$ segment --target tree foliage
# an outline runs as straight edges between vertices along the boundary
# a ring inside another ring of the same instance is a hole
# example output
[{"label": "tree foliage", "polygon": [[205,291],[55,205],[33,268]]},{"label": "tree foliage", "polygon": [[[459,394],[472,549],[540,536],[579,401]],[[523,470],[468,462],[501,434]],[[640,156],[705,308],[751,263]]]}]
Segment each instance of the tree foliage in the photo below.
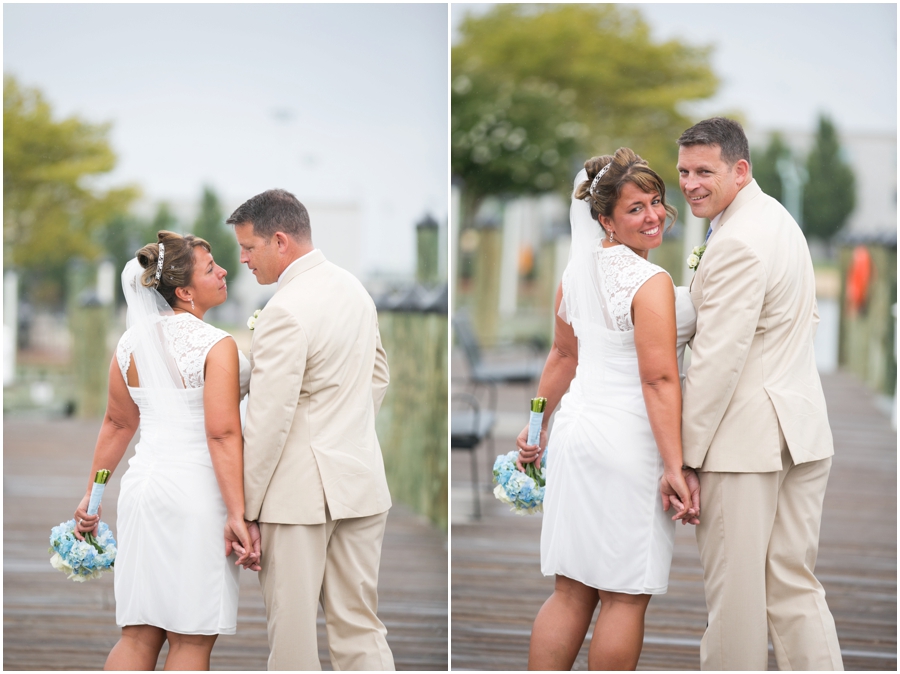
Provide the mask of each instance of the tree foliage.
[{"label": "tree foliage", "polygon": [[806,165],[808,180],[803,196],[804,228],[808,235],[824,239],[828,239],[840,230],[855,207],[855,176],[849,164],[842,158],[840,145],[835,126],[826,116],[820,116],[815,143],[807,159]]},{"label": "tree foliage", "polygon": [[211,187],[203,187],[199,214],[193,226],[193,234],[204,239],[210,244],[214,258],[218,264],[227,270],[233,279],[240,270],[239,254],[236,238],[230,227],[225,224],[225,218],[218,197]]},{"label": "tree foliage", "polygon": [[[655,42],[638,10],[613,4],[499,5],[483,16],[466,18],[460,26],[461,40],[451,49],[454,84],[459,73],[474,79],[476,74],[518,85],[527,82],[551,83],[571,98],[576,119],[587,131],[579,159],[610,152],[623,145],[631,146],[668,180],[675,181],[676,139],[692,122],[682,111],[682,104],[710,97],[719,84],[709,65],[710,48],[689,47],[677,41]],[[498,92],[485,87],[480,94],[491,98]],[[571,174],[560,186],[568,191]]]},{"label": "tree foliage", "polygon": [[150,243],[154,243],[158,241],[158,232],[164,230],[181,234],[183,233],[181,223],[172,211],[168,203],[163,201],[157,203],[156,211],[152,219],[144,225],[142,237],[139,247]]},{"label": "tree foliage", "polygon": [[585,132],[583,125],[576,121],[573,91],[561,91],[554,83],[542,83],[534,79],[518,83],[493,77],[488,73],[462,70],[453,76],[451,98],[451,155],[452,173],[463,181],[466,214],[473,216],[483,198],[490,195],[508,195],[546,192],[571,182],[573,173],[571,159],[578,149]]},{"label": "tree foliage", "polygon": [[12,75],[4,75],[4,158],[3,175],[4,263],[24,271],[30,282],[27,287],[44,286],[44,301],[60,301],[65,267],[73,256],[94,260],[105,253],[97,241],[97,232],[116,214],[124,213],[139,193],[133,186],[103,191],[91,185],[91,180],[111,171],[115,164],[115,156],[108,142],[109,124],[91,124],[76,117],[55,121],[50,105],[39,91],[22,87]]},{"label": "tree foliage", "polygon": [[781,135],[776,132],[771,137],[768,145],[764,151],[752,153],[753,159],[753,177],[765,193],[784,204],[784,189],[781,176],[778,167],[778,160],[792,160],[790,148],[785,144]]}]

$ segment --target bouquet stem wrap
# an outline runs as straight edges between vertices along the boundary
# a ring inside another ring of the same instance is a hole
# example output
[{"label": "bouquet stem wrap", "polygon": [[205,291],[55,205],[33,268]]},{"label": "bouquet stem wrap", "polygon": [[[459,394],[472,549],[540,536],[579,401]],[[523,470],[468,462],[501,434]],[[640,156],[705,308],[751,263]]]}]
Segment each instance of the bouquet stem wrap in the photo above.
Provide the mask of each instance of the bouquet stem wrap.
[{"label": "bouquet stem wrap", "polygon": [[[97,470],[92,488],[87,510],[87,514],[93,515],[98,512],[103,493],[110,476],[111,472],[106,469]],[[91,532],[84,532],[84,540],[93,546],[102,554],[104,550]]]},{"label": "bouquet stem wrap", "polygon": [[94,482],[92,486],[91,494],[87,511],[88,515],[95,515],[98,511],[104,490],[110,476],[110,470],[102,469],[97,471]]},{"label": "bouquet stem wrap", "polygon": [[542,397],[532,398],[527,444],[532,445],[537,445],[539,441],[544,409],[546,404],[546,398]]},{"label": "bouquet stem wrap", "polygon": [[[538,445],[540,438],[540,433],[547,399],[544,397],[536,397],[531,400],[531,406],[527,444],[530,445]],[[542,481],[540,478],[539,471],[534,462],[528,463],[523,466],[527,475],[533,479],[540,485]]]}]

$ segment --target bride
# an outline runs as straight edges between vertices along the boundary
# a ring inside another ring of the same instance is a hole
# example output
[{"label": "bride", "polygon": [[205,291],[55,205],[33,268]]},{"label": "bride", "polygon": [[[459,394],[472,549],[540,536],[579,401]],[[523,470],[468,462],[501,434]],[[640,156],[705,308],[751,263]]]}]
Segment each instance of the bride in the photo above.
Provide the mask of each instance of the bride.
[{"label": "bride", "polygon": [[[598,600],[601,606],[589,651],[589,669],[636,669],[642,646],[645,611],[652,595],[666,592],[673,547],[675,520],[699,523],[699,488],[695,473],[682,467],[680,367],[685,345],[694,332],[695,313],[686,288],[676,289],[665,270],[647,261],[648,251],[660,245],[667,216],[676,217],[675,209],[665,203],[665,183],[629,148],[620,148],[613,156],[593,157],[576,178],[571,208],[572,254],[556,296],[557,314],[554,343],[542,373],[537,395],[547,398],[539,445],[527,445],[527,426],[518,437],[520,463],[539,461],[547,443],[547,424],[555,408],[560,404],[550,441],[541,543],[541,573],[555,576],[555,590],[535,618],[529,652],[529,669],[551,670],[571,669],[583,642]],[[664,512],[672,503],[677,510],[671,519]]]},{"label": "bride", "polygon": [[[170,642],[165,669],[209,669],[210,652],[218,635],[235,633],[238,595],[238,566],[259,570],[258,531],[250,531],[243,518],[242,445],[239,402],[249,383],[249,366],[229,334],[202,321],[205,312],[227,299],[226,271],[214,263],[207,241],[160,230],[157,243],[145,245],[125,267],[121,278],[128,307],[127,326],[110,365],[108,406],[95,449],[90,475],[103,468],[114,471],[139,425],[142,433],[122,480],[117,512],[118,548],[114,578],[117,623],[122,629],[121,637],[108,656],[105,670],[153,670],[164,641]],[[75,512],[78,535],[96,530],[101,515],[86,515],[91,485]]]}]

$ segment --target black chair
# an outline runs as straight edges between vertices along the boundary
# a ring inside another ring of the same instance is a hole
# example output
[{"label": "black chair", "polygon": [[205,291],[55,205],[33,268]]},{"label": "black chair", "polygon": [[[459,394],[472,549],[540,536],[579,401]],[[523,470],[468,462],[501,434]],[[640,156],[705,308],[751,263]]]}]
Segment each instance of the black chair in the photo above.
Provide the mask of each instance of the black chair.
[{"label": "black chair", "polygon": [[531,355],[526,358],[499,360],[488,362],[483,358],[483,352],[471,324],[468,314],[464,311],[457,311],[452,320],[455,333],[468,362],[470,375],[469,380],[476,386],[485,386],[489,388],[491,399],[491,410],[496,412],[497,400],[497,384],[527,384],[536,381],[541,375],[545,360],[540,355],[536,347],[531,349]]},{"label": "black chair", "polygon": [[[493,450],[493,439],[491,434],[496,421],[496,416],[494,412],[482,410],[477,398],[473,395],[466,393],[456,393],[451,396],[451,420],[450,424],[451,448],[469,451],[471,455],[472,478],[474,502],[474,517],[479,520],[481,516],[480,499],[478,480],[477,448],[483,440],[488,439]],[[466,409],[462,410],[455,403],[465,403]]]}]

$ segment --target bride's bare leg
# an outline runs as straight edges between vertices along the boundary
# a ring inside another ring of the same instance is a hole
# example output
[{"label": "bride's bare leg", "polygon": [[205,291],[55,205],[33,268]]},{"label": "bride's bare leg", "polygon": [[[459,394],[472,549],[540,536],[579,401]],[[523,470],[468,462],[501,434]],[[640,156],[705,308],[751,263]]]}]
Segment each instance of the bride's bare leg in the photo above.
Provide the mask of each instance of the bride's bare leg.
[{"label": "bride's bare leg", "polygon": [[122,627],[122,635],[111,651],[104,666],[104,670],[117,671],[127,670],[138,671],[151,671],[155,669],[160,651],[166,639],[165,631],[160,628],[148,625],[135,625]]},{"label": "bride's bare leg", "polygon": [[590,670],[635,670],[642,650],[644,631],[644,617],[651,595],[632,595],[621,593],[599,591],[601,606],[591,641],[588,662]]},{"label": "bride's bare leg", "polygon": [[171,671],[194,671],[209,670],[210,654],[218,635],[188,635],[171,632],[167,632],[169,643],[169,650],[165,664],[164,670]]},{"label": "bride's bare leg", "polygon": [[597,590],[572,579],[557,575],[554,592],[543,605],[535,620],[530,641],[528,670],[570,670],[582,645],[599,598]]}]

